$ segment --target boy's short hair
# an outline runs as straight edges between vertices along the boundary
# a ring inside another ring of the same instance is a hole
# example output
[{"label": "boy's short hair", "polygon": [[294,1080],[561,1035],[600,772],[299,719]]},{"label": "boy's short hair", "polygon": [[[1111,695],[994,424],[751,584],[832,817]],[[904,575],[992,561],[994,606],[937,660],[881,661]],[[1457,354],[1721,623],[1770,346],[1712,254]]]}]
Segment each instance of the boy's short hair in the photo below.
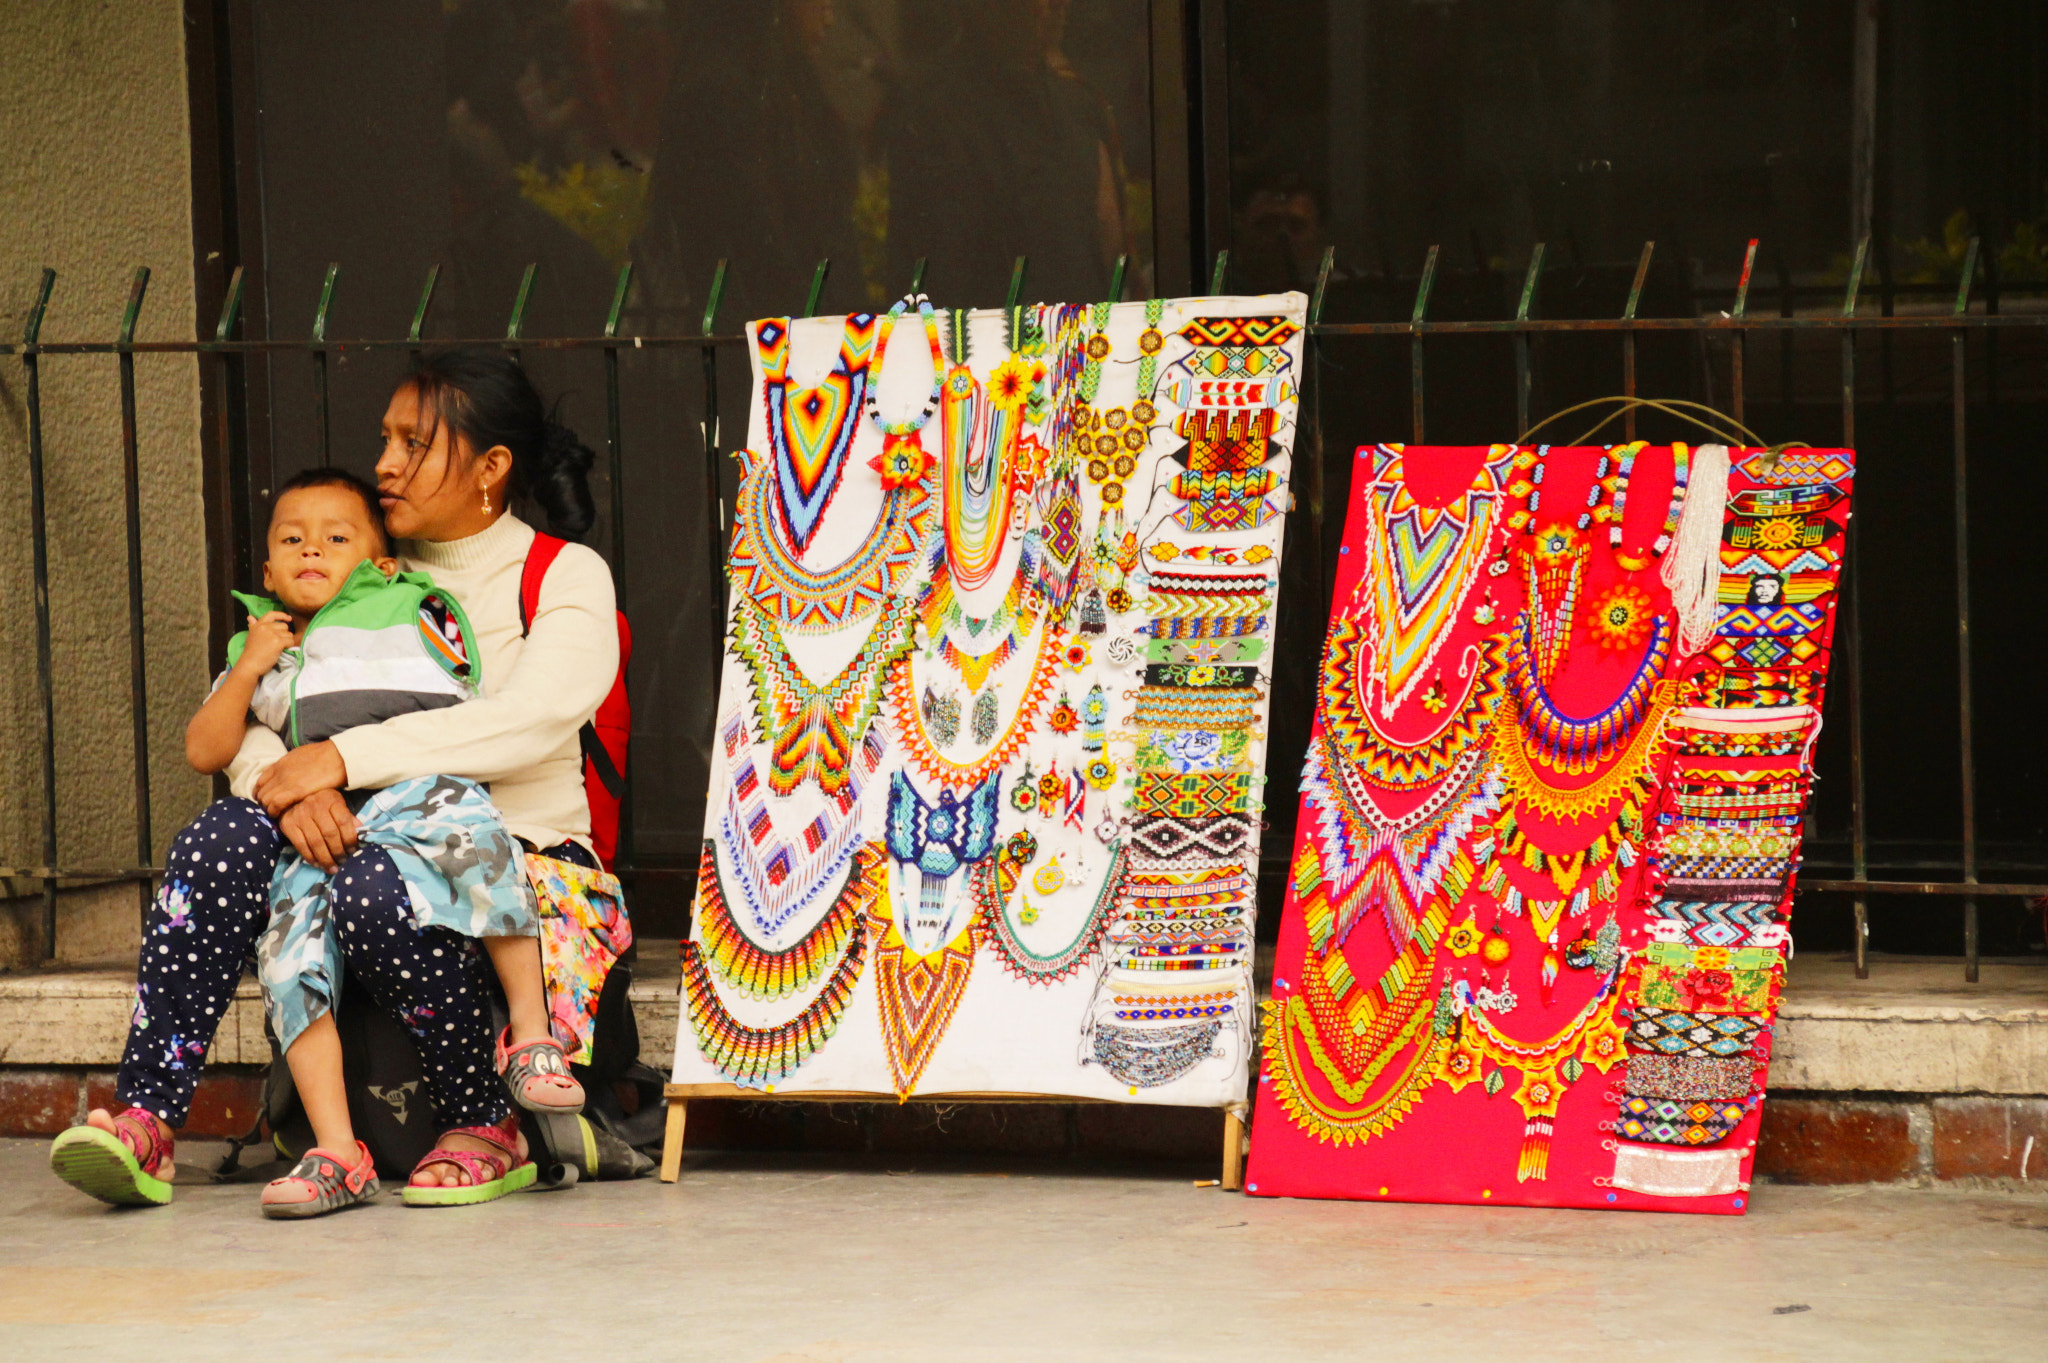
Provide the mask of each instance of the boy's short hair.
[{"label": "boy's short hair", "polygon": [[277,504],[285,494],[296,491],[324,487],[342,488],[353,492],[363,503],[368,520],[378,539],[377,556],[389,554],[390,542],[378,490],[361,477],[340,468],[325,467],[308,469],[294,475],[277,488],[272,501],[272,518]]}]

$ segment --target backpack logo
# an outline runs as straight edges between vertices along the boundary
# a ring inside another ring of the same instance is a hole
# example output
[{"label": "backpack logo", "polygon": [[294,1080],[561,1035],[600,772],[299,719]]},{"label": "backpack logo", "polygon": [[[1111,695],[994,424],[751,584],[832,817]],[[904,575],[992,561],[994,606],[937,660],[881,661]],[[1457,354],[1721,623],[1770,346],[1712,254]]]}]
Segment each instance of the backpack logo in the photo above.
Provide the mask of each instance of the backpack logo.
[{"label": "backpack logo", "polygon": [[389,1105],[392,1109],[396,1119],[402,1126],[409,1118],[408,1110],[410,1095],[419,1088],[421,1080],[414,1080],[400,1085],[385,1087],[367,1084],[367,1090],[372,1097]]}]

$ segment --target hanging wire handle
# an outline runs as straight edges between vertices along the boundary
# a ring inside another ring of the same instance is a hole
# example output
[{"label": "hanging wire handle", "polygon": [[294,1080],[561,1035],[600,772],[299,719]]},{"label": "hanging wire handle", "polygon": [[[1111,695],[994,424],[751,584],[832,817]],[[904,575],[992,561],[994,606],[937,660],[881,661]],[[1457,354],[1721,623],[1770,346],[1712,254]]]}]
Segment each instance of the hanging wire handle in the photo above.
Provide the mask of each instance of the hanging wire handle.
[{"label": "hanging wire handle", "polygon": [[1703,430],[1722,441],[1775,451],[1809,447],[1805,442],[1795,441],[1769,445],[1753,430],[1711,407],[1687,400],[1612,396],[1589,400],[1556,412],[1536,423],[1518,437],[1515,443],[1526,444],[1534,434],[1553,421],[1576,412],[1610,403],[1618,404],[1612,412],[1570,444],[1585,444],[1602,429],[1628,412],[1645,408],[1658,411]]}]

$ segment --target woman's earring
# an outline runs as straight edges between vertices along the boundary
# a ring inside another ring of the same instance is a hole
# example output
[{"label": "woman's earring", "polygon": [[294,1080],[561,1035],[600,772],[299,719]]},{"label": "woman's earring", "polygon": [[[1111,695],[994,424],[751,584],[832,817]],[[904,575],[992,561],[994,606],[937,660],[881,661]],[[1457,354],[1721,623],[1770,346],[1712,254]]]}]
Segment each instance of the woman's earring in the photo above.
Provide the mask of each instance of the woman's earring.
[{"label": "woman's earring", "polygon": [[483,497],[482,510],[484,514],[488,515],[491,511],[491,506],[488,488],[483,488]]}]

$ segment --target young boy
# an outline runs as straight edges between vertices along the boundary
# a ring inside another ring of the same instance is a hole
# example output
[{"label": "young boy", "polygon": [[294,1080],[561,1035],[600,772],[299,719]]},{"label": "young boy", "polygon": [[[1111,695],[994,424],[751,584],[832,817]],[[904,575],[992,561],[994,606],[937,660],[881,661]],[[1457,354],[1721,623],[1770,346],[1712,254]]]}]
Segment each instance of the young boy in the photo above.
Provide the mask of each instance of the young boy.
[{"label": "young boy", "polygon": [[[375,489],[341,470],[314,470],[287,481],[274,502],[263,581],[270,598],[236,595],[249,610],[249,629],[229,644],[229,667],[187,729],[187,758],[202,774],[223,771],[235,755],[251,714],[294,747],[402,713],[460,703],[477,694],[479,679],[464,647],[471,634],[460,606],[421,574],[400,574],[388,551]],[[511,1019],[510,1055],[551,1047],[534,903],[519,850],[479,785],[435,776],[352,797],[362,843],[383,847],[405,881],[418,928],[443,927],[483,939],[504,990]],[[272,921],[258,943],[258,965],[270,1016],[318,1143],[291,1173],[264,1191],[266,1216],[317,1216],[374,1195],[377,1189],[368,1150],[356,1140],[350,1123],[334,1009],[342,954],[327,907],[331,876],[288,850],[272,880]],[[514,1084],[520,1105],[560,1113],[580,1110],[583,1094],[562,1064],[526,1074],[541,1057],[528,1053]]]}]

